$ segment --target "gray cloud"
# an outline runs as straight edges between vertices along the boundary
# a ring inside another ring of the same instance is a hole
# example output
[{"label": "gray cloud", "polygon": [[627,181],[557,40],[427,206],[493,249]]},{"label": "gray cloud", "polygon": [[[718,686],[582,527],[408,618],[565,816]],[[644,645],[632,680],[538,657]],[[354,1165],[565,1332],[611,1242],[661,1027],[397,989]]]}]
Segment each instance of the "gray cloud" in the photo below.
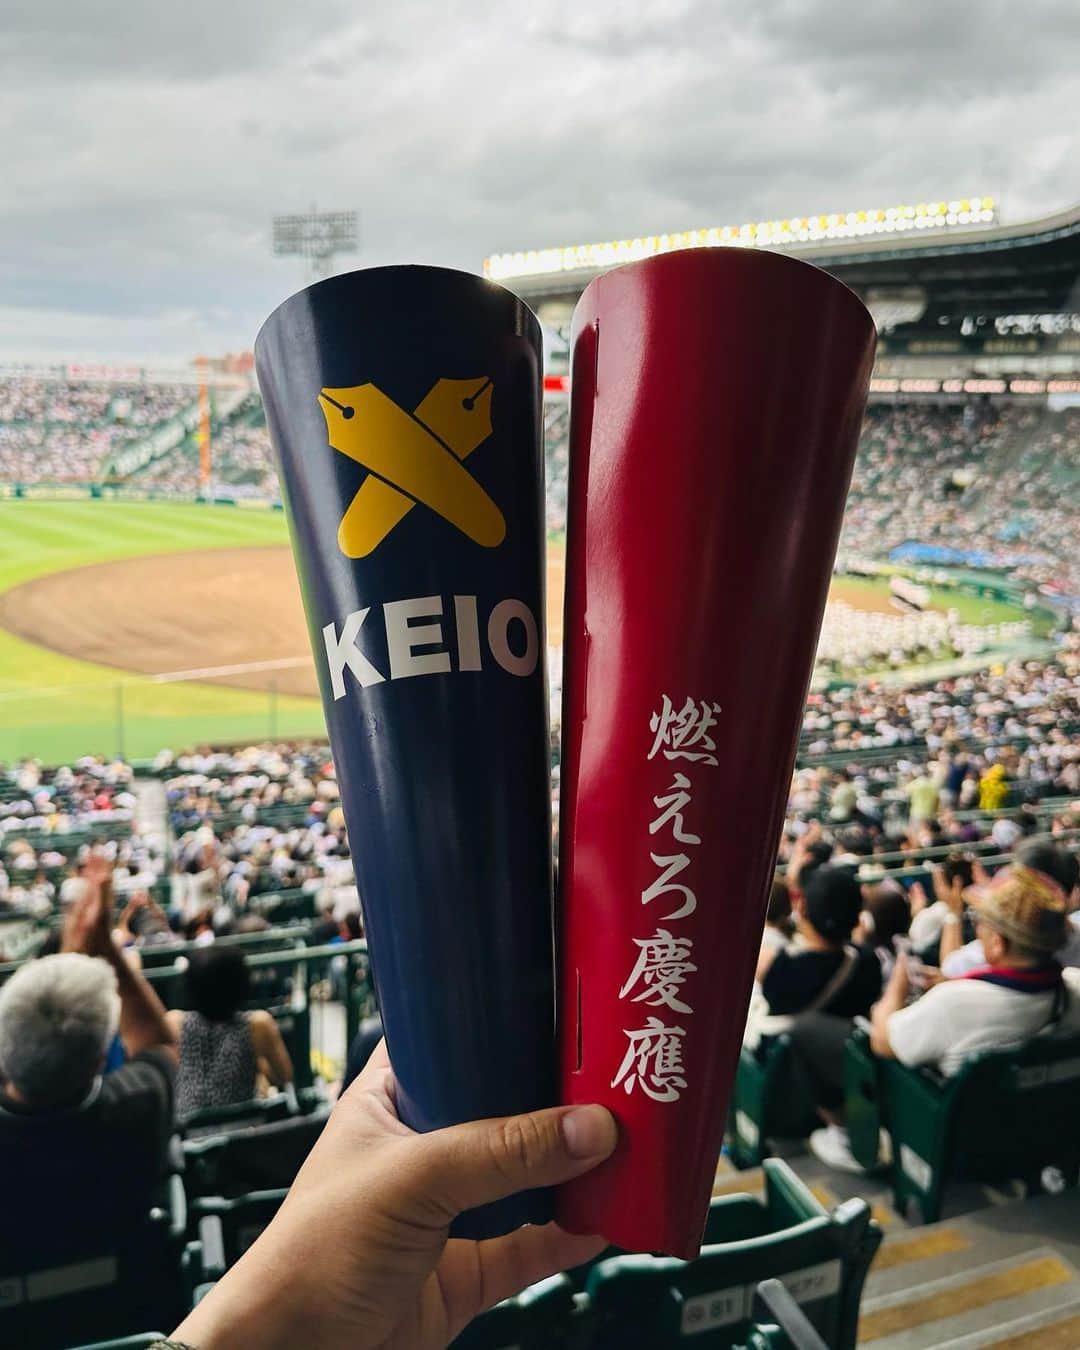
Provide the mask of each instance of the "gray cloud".
[{"label": "gray cloud", "polygon": [[1080,199],[1080,11],[1072,0],[959,0],[868,5],[862,0],[654,0],[636,16],[614,0],[423,3],[360,7],[341,0],[190,0],[179,6],[160,0],[8,0],[0,30],[6,96],[0,101],[0,355],[174,357],[248,345],[264,314],[305,279],[300,265],[270,257],[270,216],[314,204],[360,211],[363,265],[411,259],[476,269],[487,252],[979,192],[999,196],[1014,219]]}]

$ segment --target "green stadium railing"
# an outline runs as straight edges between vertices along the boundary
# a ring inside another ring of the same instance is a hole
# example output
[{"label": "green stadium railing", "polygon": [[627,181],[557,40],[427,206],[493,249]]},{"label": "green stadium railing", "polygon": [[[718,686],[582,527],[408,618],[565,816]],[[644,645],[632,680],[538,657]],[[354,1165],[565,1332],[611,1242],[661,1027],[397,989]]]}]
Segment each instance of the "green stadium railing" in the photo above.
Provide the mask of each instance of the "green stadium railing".
[{"label": "green stadium railing", "polygon": [[[305,948],[299,941],[281,951],[254,951],[247,955],[246,963],[252,974],[253,1006],[262,1006],[275,1017],[292,1059],[298,1089],[309,1087],[313,1083],[311,1021],[314,988],[324,989],[332,961],[341,960],[344,965],[345,1044],[350,1046],[358,1031],[362,1020],[377,1011],[366,940],[358,940]],[[183,968],[173,964],[143,971],[168,1007],[183,1008]],[[269,1000],[262,996],[267,989],[278,991]],[[242,936],[268,938],[271,934]],[[238,942],[235,937],[217,942]]]},{"label": "green stadium railing", "polygon": [[[274,1016],[292,1058],[297,1089],[306,1089],[314,1083],[313,1051],[322,1049],[312,1044],[312,1008],[326,1001],[325,993],[339,987],[344,996],[346,1049],[352,1043],[363,1020],[378,1011],[365,939],[314,946],[305,946],[306,927],[293,928],[217,938],[216,945],[237,947],[244,952],[252,978],[252,1007],[262,1007]],[[206,950],[199,943],[142,950],[145,976],[168,1008],[183,1008],[186,959],[193,951]],[[25,963],[20,960],[0,964],[0,986]],[[343,968],[340,981],[327,980],[334,962]],[[326,1079],[328,1065],[322,1060],[317,1073]]]},{"label": "green stadium railing", "polygon": [[65,831],[57,830],[24,829],[18,826],[10,827],[0,835],[0,852],[7,852],[9,843],[17,841],[23,844],[28,844],[38,852],[48,850],[62,853],[67,857],[73,857],[82,847],[99,843],[130,838],[134,828],[130,818],[91,823],[76,830]]}]

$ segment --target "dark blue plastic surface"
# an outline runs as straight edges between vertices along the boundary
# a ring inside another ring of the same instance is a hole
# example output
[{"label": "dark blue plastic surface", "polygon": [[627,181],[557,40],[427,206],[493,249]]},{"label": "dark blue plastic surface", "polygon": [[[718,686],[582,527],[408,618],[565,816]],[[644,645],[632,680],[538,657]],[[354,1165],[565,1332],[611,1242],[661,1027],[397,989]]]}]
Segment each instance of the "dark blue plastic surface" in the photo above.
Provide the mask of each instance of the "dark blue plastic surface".
[{"label": "dark blue plastic surface", "polygon": [[[316,284],[285,302],[264,325],[256,344],[257,370],[275,450],[371,949],[380,1005],[405,1121],[419,1130],[549,1105],[555,1101],[548,724],[544,644],[541,342],[538,322],[514,295],[475,276],[440,269],[401,266],[357,272]],[[530,1193],[464,1217],[454,1232],[486,1237],[552,1217],[548,1194]],[[490,412],[491,435],[479,421],[464,460],[423,421],[424,401],[440,380],[468,381],[435,396],[457,430]],[[339,524],[356,497],[352,519],[369,553],[351,559],[338,543]],[[366,611],[351,644],[342,637],[348,615]],[[411,618],[383,605],[416,600]],[[387,624],[398,634],[395,671],[388,645]],[[329,434],[349,443],[351,455],[329,445]],[[386,482],[421,490],[417,501]],[[533,644],[522,606],[536,619]],[[403,638],[405,625],[429,632]],[[381,539],[377,522],[395,521]]]}]

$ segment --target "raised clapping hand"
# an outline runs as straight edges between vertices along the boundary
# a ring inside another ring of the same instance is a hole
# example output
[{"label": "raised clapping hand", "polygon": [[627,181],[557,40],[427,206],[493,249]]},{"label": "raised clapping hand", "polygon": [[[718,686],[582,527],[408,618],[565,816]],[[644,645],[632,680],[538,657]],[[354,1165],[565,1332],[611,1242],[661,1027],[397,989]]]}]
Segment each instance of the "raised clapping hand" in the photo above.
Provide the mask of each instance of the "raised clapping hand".
[{"label": "raised clapping hand", "polygon": [[928,907],[930,902],[922,881],[916,881],[911,886],[908,893],[911,912],[913,916]]},{"label": "raised clapping hand", "polygon": [[446,1238],[450,1222],[460,1212],[526,1189],[556,1185],[584,1173],[609,1156],[616,1144],[615,1120],[603,1107],[554,1108],[507,1119],[479,1121],[423,1135],[412,1132],[396,1116],[393,1073],[382,1043],[361,1075],[340,1101],[273,1223],[175,1332],[175,1338],[204,1350],[292,1350],[301,1345],[307,1350],[433,1350],[446,1345],[481,1311],[544,1277],[594,1258],[605,1246],[604,1238],[570,1236],[554,1225],[526,1227],[504,1237],[478,1242]]},{"label": "raised clapping hand", "polygon": [[80,872],[86,884],[83,895],[72,903],[64,920],[60,950],[66,952],[76,952],[94,956],[106,956],[111,949],[112,867],[103,857],[93,854],[83,866]]}]

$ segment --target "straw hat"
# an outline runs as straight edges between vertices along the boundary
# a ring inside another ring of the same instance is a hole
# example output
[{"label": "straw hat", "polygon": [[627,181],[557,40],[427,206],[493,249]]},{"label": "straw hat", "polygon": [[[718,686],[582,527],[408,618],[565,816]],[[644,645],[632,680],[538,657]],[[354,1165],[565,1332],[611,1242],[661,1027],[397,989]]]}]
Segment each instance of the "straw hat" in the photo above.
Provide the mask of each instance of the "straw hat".
[{"label": "straw hat", "polygon": [[965,888],[964,897],[980,919],[1006,939],[1028,949],[1050,955],[1062,946],[1067,938],[1067,899],[1061,887],[1046,874],[1016,863],[997,871],[989,885]]}]

